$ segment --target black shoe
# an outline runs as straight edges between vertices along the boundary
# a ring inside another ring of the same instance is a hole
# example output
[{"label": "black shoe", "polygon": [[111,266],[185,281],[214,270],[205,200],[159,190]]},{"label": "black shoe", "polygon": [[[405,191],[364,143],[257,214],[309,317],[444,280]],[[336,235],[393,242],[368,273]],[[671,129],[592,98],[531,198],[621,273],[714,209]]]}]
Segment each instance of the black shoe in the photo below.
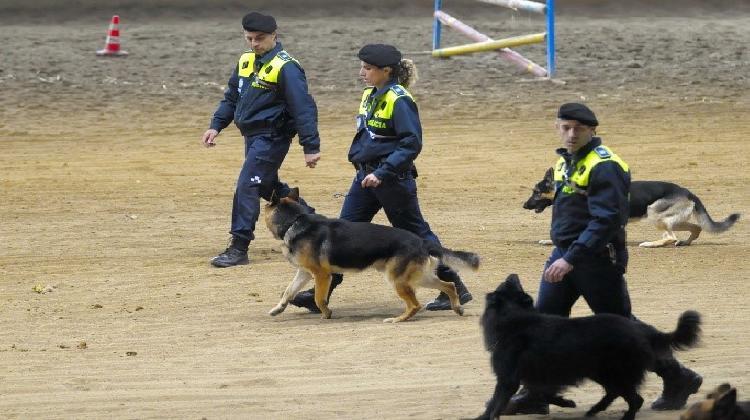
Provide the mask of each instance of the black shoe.
[{"label": "black shoe", "polygon": [[298,293],[290,302],[291,304],[299,307],[308,309],[312,313],[321,313],[314,300],[314,288],[304,291]]},{"label": "black shoe", "polygon": [[501,414],[506,415],[534,414],[549,415],[549,405],[540,399],[540,397],[534,395],[526,388],[524,388],[515,395],[511,397],[505,409]]},{"label": "black shoe", "polygon": [[[312,313],[321,313],[314,300],[314,287],[298,293],[290,302],[291,304],[299,307],[308,309]],[[343,280],[343,276],[337,273],[333,273],[331,279],[331,283],[327,299],[329,301],[333,291]]]},{"label": "black shoe", "polygon": [[682,367],[677,375],[673,378],[663,378],[664,384],[663,392],[659,398],[652,403],[651,408],[658,411],[667,410],[678,410],[683,408],[686,404],[687,400],[690,395],[698,392],[703,380],[701,376],[689,369]]},{"label": "black shoe", "polygon": [[215,257],[211,260],[211,264],[216,267],[223,268],[239,265],[245,265],[249,264],[249,259],[246,251],[241,250],[230,246],[222,253]]},{"label": "black shoe", "polygon": [[[454,283],[459,299],[461,305],[465,304],[473,299],[473,297],[461,280],[459,274],[442,264],[437,269],[436,274],[440,280]],[[450,300],[445,293],[441,292],[434,300],[428,303],[425,307],[426,310],[434,311],[443,310],[450,310],[451,308]]]},{"label": "black shoe", "polygon": [[[426,310],[434,311],[443,310],[452,310],[451,305],[449,297],[444,293],[441,292],[434,300],[428,303],[425,307]],[[459,300],[462,305],[472,300],[473,296],[467,290],[464,294],[459,294]]]}]

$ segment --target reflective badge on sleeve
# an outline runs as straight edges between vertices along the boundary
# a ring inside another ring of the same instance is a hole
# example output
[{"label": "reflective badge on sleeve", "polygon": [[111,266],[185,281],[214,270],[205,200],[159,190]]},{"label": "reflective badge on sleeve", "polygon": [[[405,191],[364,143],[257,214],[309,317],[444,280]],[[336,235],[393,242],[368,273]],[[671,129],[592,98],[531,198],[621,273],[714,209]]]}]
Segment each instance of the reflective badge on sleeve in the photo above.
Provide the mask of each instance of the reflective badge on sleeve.
[{"label": "reflective badge on sleeve", "polygon": [[594,149],[594,150],[597,155],[601,158],[609,158],[612,156],[611,155],[604,147],[600,146],[599,146]]},{"label": "reflective badge on sleeve", "polygon": [[404,90],[404,89],[397,85],[391,87],[391,90],[397,94],[398,96],[402,96],[406,95],[406,92]]}]

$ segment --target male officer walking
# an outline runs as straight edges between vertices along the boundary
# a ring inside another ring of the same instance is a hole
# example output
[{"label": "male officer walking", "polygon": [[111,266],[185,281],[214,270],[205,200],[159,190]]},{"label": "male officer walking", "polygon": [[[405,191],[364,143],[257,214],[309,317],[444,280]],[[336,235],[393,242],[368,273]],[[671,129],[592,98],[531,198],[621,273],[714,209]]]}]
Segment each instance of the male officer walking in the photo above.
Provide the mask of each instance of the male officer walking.
[{"label": "male officer walking", "polygon": [[[555,247],[545,266],[536,304],[538,311],[567,317],[576,300],[582,295],[594,313],[610,313],[632,318],[630,300],[624,275],[628,261],[625,232],[625,226],[628,219],[630,176],[628,165],[606,146],[595,133],[598,122],[593,112],[583,104],[569,103],[560,107],[556,124],[563,146],[557,152],[560,157],[553,170],[556,185],[551,226],[551,236]],[[657,361],[654,371],[664,380],[663,394],[651,405],[654,410],[680,409],[684,406],[689,395],[697,392],[703,379],[694,372],[680,365],[673,357]],[[504,414],[548,414],[548,404],[525,388],[512,398]]]},{"label": "male officer walking", "polygon": [[217,267],[227,267],[249,263],[247,252],[260,211],[260,196],[268,201],[273,193],[283,196],[288,195],[289,187],[278,179],[278,171],[288,151],[293,137],[297,134],[304,151],[305,164],[313,169],[320,158],[320,142],[317,126],[317,108],[308,90],[304,71],[298,62],[283,50],[281,43],[277,41],[276,22],[272,16],[251,12],[243,17],[244,36],[251,50],[241,56],[230,77],[224,99],[220,103],[207,130],[202,137],[203,144],[207,147],[215,146],[215,139],[221,130],[225,128],[234,120],[245,140],[245,160],[239,175],[233,201],[230,245],[226,250],[211,260],[211,264]]}]

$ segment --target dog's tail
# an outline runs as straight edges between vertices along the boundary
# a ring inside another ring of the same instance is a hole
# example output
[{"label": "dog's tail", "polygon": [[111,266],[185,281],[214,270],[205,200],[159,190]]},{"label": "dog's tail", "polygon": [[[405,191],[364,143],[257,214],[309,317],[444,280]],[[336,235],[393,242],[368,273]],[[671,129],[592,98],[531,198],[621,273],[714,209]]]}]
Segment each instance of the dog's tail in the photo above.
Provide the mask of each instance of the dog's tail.
[{"label": "dog's tail", "polygon": [[738,221],[740,217],[740,213],[732,213],[727,218],[720,222],[717,222],[713,220],[698,197],[691,193],[687,196],[695,203],[695,211],[697,220],[702,228],[712,233],[720,233],[725,231],[732,227],[736,221]]},{"label": "dog's tail", "polygon": [[480,264],[480,257],[475,253],[464,251],[455,251],[441,246],[429,241],[425,241],[428,245],[428,251],[430,255],[438,258],[441,263],[453,269],[469,268],[473,271],[477,271]]},{"label": "dog's tail", "polygon": [[657,353],[663,354],[668,353],[672,350],[685,350],[694,346],[698,343],[701,331],[701,317],[698,312],[690,310],[683,313],[679,318],[676,329],[670,333],[662,333],[654,328],[649,338],[652,346]]}]

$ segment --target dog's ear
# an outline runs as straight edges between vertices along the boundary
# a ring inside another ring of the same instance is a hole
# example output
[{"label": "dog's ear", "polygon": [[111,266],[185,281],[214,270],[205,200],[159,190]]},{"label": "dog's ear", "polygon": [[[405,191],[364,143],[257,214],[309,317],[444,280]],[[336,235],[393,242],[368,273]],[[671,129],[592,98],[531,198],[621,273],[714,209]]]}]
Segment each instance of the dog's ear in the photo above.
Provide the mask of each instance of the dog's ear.
[{"label": "dog's ear", "polygon": [[510,292],[517,291],[520,287],[520,280],[517,274],[514,273],[509,275],[504,281],[500,283],[496,289],[497,292]]},{"label": "dog's ear", "polygon": [[271,194],[269,201],[269,203],[271,206],[275,206],[279,204],[281,198],[277,191],[277,190],[274,189]]},{"label": "dog's ear", "polygon": [[730,384],[729,383],[726,383],[722,384],[717,387],[717,391],[722,394],[723,394],[731,390],[732,388]]},{"label": "dog's ear", "polygon": [[290,191],[286,197],[291,199],[296,202],[299,202],[299,188],[295,187],[293,188],[291,188]]},{"label": "dog's ear", "polygon": [[719,399],[715,401],[714,407],[712,411],[712,418],[716,418],[720,419],[729,418],[736,405],[736,389],[732,388],[731,390],[723,394]]},{"label": "dog's ear", "polygon": [[517,274],[513,273],[508,276],[505,281],[509,286],[510,291],[511,290],[523,292],[523,289],[520,280],[519,276]]},{"label": "dog's ear", "polygon": [[717,399],[722,395],[729,391],[731,389],[731,385],[729,383],[725,383],[720,385],[716,388],[707,394],[707,398],[710,399]]},{"label": "dog's ear", "polygon": [[533,308],[533,300],[523,289],[519,276],[515,273],[509,275],[503,283],[498,287],[497,291],[505,294],[510,300],[524,308]]},{"label": "dog's ear", "polygon": [[717,404],[723,404],[727,406],[733,406],[736,404],[736,400],[737,396],[736,389],[732,388],[721,396],[717,402]]},{"label": "dog's ear", "polygon": [[529,295],[522,291],[519,299],[519,303],[520,303],[522,307],[529,309],[533,308],[533,298]]},{"label": "dog's ear", "polygon": [[554,179],[554,175],[553,168],[549,167],[545,173],[544,178],[546,180],[552,180]]},{"label": "dog's ear", "polygon": [[486,306],[489,307],[494,306],[497,304],[497,300],[498,300],[495,292],[491,292],[486,294]]}]

